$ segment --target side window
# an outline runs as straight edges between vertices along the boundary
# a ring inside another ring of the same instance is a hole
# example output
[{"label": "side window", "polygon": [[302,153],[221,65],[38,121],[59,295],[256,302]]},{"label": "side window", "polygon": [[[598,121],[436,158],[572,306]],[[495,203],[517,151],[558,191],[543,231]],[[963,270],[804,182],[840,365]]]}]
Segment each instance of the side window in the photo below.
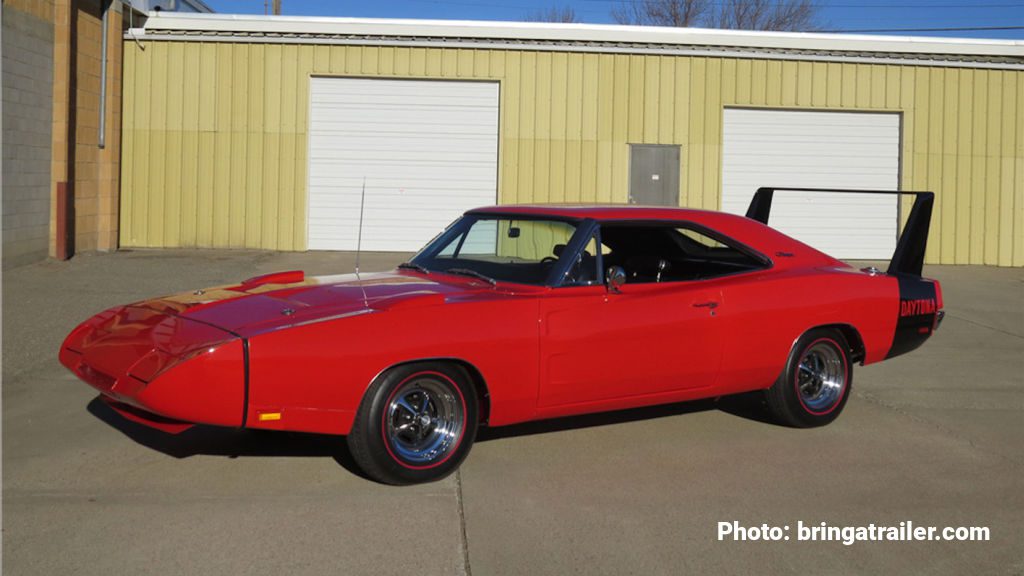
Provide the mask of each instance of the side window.
[{"label": "side window", "polygon": [[626,271],[627,283],[651,283],[701,280],[763,268],[766,264],[738,247],[731,245],[727,239],[704,231],[698,228],[675,224],[669,225],[645,225],[613,224],[603,228],[601,238],[611,251],[604,257],[604,266],[620,266]]},{"label": "side window", "polygon": [[726,245],[697,231],[684,228],[676,228],[677,232],[685,238],[693,241],[707,248],[725,248]]},{"label": "side window", "polygon": [[588,243],[581,254],[577,258],[567,271],[566,278],[562,285],[565,286],[581,286],[597,284],[602,282],[602,276],[601,272],[598,268],[598,245],[597,238],[593,237]]}]

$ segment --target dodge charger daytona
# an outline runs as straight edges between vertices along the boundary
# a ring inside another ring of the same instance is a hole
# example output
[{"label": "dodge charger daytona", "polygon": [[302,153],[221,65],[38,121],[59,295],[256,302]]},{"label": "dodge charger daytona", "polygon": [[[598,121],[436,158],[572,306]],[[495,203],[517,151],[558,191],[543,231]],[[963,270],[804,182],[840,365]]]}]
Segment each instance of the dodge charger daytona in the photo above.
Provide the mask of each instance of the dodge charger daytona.
[{"label": "dodge charger daytona", "polygon": [[921,276],[933,197],[929,192],[909,193],[916,198],[888,269],[855,268],[767,226],[774,193],[788,189],[761,188],[744,216],[692,209],[622,206],[499,206],[468,211],[408,261],[385,273],[308,277],[301,271],[273,273],[230,284],[123,305],[98,313],[74,329],[60,347],[59,360],[123,417],[174,434],[197,424],[344,435],[353,458],[368,476],[384,483],[407,484],[437,480],[454,471],[467,456],[479,427],[762,391],[769,411],[782,424],[798,427],[822,426],[836,419],[850,396],[854,365],[878,362],[918,348],[940,324],[943,304],[939,283]]}]

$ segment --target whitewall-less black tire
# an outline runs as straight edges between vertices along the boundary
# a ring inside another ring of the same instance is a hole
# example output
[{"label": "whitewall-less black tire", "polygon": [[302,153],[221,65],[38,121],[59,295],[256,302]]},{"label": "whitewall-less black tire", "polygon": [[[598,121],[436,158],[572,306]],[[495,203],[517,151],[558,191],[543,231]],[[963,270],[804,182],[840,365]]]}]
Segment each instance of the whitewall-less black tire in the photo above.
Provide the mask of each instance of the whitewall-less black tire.
[{"label": "whitewall-less black tire", "polygon": [[383,483],[399,485],[436,481],[452,473],[467,456],[476,435],[478,423],[478,402],[474,388],[464,370],[455,364],[440,362],[423,362],[399,366],[388,370],[376,379],[368,389],[360,405],[347,441],[354,460],[369,477]]},{"label": "whitewall-less black tire", "polygon": [[825,425],[836,419],[843,409],[851,392],[853,376],[849,345],[841,333],[836,329],[819,328],[807,332],[796,342],[778,379],[766,393],[767,403],[774,417],[782,424],[797,427],[812,427]]}]

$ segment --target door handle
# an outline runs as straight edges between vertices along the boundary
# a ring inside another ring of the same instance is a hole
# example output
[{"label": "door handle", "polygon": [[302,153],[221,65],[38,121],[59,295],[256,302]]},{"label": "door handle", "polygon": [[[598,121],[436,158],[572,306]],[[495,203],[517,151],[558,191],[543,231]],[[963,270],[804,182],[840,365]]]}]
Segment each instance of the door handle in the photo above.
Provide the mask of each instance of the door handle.
[{"label": "door handle", "polygon": [[709,301],[705,302],[695,303],[692,305],[695,307],[704,307],[709,308],[713,310],[718,307],[719,303],[715,301]]}]

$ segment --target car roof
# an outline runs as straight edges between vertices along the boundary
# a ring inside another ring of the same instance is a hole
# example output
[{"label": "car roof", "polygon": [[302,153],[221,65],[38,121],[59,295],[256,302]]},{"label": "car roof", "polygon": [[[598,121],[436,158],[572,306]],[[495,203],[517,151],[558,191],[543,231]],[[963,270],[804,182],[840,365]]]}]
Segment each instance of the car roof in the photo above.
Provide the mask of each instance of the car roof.
[{"label": "car roof", "polygon": [[[796,266],[845,265],[837,260],[762,223],[747,217],[718,211],[656,206],[624,205],[595,205],[591,204],[565,205],[508,205],[485,207],[470,210],[465,214],[490,214],[515,215],[572,219],[591,219],[601,222],[623,221],[646,222],[656,221],[675,222],[689,222],[709,228],[736,240],[776,261],[776,269],[784,269]],[[779,253],[792,254],[781,262],[771,256]]]},{"label": "car roof", "polygon": [[466,212],[470,214],[478,213],[524,215],[580,219],[588,218],[596,220],[660,220],[673,221],[686,220],[699,222],[709,217],[713,218],[724,213],[714,211],[684,208],[656,206],[627,205],[563,204],[550,204],[534,205],[506,205],[477,208]]}]

